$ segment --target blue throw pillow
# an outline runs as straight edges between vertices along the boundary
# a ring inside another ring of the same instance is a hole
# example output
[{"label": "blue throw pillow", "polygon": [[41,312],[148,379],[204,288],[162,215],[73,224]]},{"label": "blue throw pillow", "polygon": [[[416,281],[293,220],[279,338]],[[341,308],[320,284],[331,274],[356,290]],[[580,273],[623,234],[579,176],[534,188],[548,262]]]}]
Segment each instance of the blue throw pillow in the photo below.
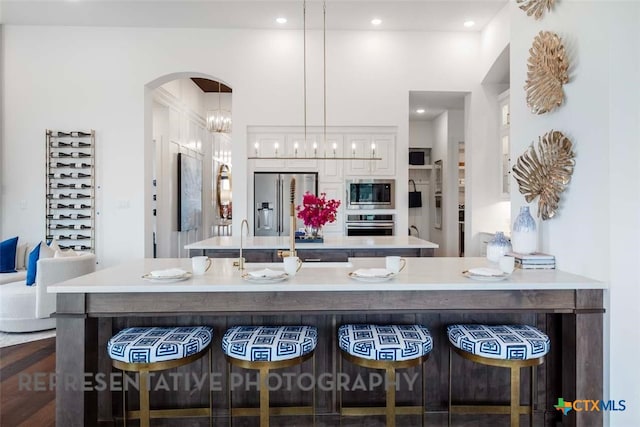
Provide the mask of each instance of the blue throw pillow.
[{"label": "blue throw pillow", "polygon": [[28,255],[28,262],[26,282],[26,286],[31,286],[35,283],[37,270],[37,262],[39,258],[40,253],[40,249],[41,243],[37,244]]},{"label": "blue throw pillow", "polygon": [[14,237],[0,242],[0,273],[7,273],[16,272],[15,268],[16,252],[17,247],[18,237]]}]

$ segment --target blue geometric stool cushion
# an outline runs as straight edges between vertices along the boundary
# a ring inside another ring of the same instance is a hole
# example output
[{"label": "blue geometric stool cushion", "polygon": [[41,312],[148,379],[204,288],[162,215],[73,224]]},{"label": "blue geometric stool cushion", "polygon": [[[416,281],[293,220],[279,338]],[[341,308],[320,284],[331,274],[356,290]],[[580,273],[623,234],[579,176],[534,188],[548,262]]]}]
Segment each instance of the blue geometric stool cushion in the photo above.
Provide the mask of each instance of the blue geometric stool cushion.
[{"label": "blue geometric stool cushion", "polygon": [[536,328],[528,325],[498,325],[464,324],[456,324],[447,326],[448,337],[452,345],[466,352],[487,358],[507,360],[525,360],[542,357],[550,351],[550,340],[548,336]]},{"label": "blue geometric stool cushion", "polygon": [[150,363],[180,359],[198,353],[206,348],[212,340],[213,332],[211,328],[206,326],[190,326],[186,327],[135,327],[127,328],[119,332],[108,341],[107,350],[110,358],[127,363]]},{"label": "blue geometric stool cushion", "polygon": [[432,338],[428,329],[421,325],[380,325],[358,324],[341,325],[338,331],[339,347],[348,354],[365,359],[383,361],[400,361],[418,358],[427,354],[432,350],[433,345]]},{"label": "blue geometric stool cushion", "polygon": [[317,328],[310,326],[236,326],[227,330],[222,339],[222,349],[225,355],[236,359],[248,361],[268,361],[272,362],[288,360],[303,356],[313,351],[317,344]]}]

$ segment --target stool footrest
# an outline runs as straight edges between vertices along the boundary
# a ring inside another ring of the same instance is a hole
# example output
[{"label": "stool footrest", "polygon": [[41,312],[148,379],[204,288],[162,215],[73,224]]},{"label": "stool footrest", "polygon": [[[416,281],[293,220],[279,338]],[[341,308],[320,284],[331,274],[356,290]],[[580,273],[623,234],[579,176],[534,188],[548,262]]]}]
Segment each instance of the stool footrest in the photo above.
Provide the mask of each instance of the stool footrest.
[{"label": "stool footrest", "polygon": [[[450,405],[450,413],[461,414],[510,414],[511,407],[508,405],[486,405],[477,404],[473,405]],[[519,414],[531,414],[531,406],[520,405],[519,410]]]},{"label": "stool footrest", "polygon": [[[210,408],[206,407],[200,408],[187,408],[149,410],[150,418],[170,418],[193,417],[209,417],[211,414]],[[127,419],[140,419],[140,410],[134,410],[132,411],[127,411]]]},{"label": "stool footrest", "polygon": [[[275,416],[284,415],[313,415],[314,410],[313,406],[296,406],[292,407],[269,407],[269,415]],[[242,416],[260,416],[260,407],[251,408],[236,407],[231,410],[231,417]]]},{"label": "stool footrest", "polygon": [[[378,415],[386,415],[387,411],[386,407],[343,407],[340,411],[340,415],[345,416],[355,416]],[[396,406],[395,411],[396,415],[405,415],[422,414],[424,411],[424,407],[420,406]]]}]

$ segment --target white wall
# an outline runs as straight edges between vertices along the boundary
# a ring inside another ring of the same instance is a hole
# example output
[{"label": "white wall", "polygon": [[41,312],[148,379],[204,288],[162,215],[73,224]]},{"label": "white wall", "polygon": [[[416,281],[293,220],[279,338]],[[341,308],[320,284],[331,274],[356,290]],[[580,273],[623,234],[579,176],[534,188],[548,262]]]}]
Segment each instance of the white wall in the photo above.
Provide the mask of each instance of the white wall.
[{"label": "white wall", "polygon": [[[99,194],[102,211],[98,232],[98,254],[104,266],[144,255],[145,176],[150,176],[144,157],[151,142],[151,115],[145,115],[145,85],[163,76],[178,72],[190,72],[207,74],[233,87],[233,141],[245,141],[247,125],[301,125],[303,116],[301,87],[302,79],[301,31],[283,31],[7,26],[5,30],[5,126],[3,130],[5,154],[2,161],[2,174],[4,182],[2,224],[4,234],[19,234],[31,242],[41,239],[44,228],[44,198],[42,162],[44,158],[44,128],[94,128],[97,132],[98,181],[102,186]],[[327,80],[328,124],[334,126],[388,125],[397,126],[397,153],[406,153],[408,145],[408,90],[467,91],[479,80],[474,66],[477,62],[479,38],[477,33],[372,32],[331,32],[327,34]],[[321,53],[321,32],[308,32],[308,95],[308,125],[322,124],[322,74]],[[245,144],[234,144],[234,218],[246,217],[248,195],[241,196],[247,185]],[[406,196],[408,175],[405,156],[396,156],[398,193]],[[407,216],[399,215],[398,230],[407,230]],[[55,66],[64,57],[66,64],[92,64],[88,66]]]},{"label": "white wall", "polygon": [[[640,156],[640,116],[638,83],[640,79],[640,4],[633,2],[559,2],[543,21],[535,21],[513,6],[511,13],[511,83],[511,121],[512,153],[516,155],[523,152],[530,143],[551,129],[563,131],[573,142],[576,155],[576,167],[568,190],[561,197],[561,205],[557,218],[539,224],[541,239],[540,249],[556,255],[558,267],[567,271],[607,281],[610,287],[605,339],[610,341],[609,352],[605,354],[605,381],[610,380],[604,399],[626,399],[627,411],[610,413],[611,426],[630,426],[638,424],[640,395],[640,371],[637,367],[637,357],[640,353],[639,276],[635,270],[640,261],[640,178],[638,171]],[[564,86],[565,102],[557,111],[539,116],[532,115],[526,106],[523,88],[526,77],[526,62],[533,37],[542,29],[554,31],[561,36],[570,60],[570,82]],[[524,200],[516,190],[512,192],[513,215]],[[601,396],[583,397],[597,399]]]},{"label": "white wall", "polygon": [[409,147],[424,147],[428,148],[433,146],[433,130],[432,121],[409,121]]}]

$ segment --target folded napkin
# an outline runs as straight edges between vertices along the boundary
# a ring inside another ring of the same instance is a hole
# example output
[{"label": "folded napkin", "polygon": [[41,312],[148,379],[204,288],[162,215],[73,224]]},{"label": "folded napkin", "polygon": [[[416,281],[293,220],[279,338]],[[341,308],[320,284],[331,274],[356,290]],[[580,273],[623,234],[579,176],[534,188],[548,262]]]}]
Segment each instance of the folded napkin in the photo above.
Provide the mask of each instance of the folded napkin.
[{"label": "folded napkin", "polygon": [[353,272],[353,274],[362,277],[386,277],[392,274],[392,271],[385,268],[370,268],[368,269],[359,269]]},{"label": "folded napkin", "polygon": [[254,278],[272,278],[281,277],[285,274],[287,274],[283,271],[279,270],[280,271],[276,271],[266,268],[265,269],[248,272],[248,275]]},{"label": "folded napkin", "polygon": [[474,275],[490,277],[499,276],[504,276],[505,274],[503,271],[498,269],[486,267],[482,267],[478,268],[472,268],[468,270],[469,273]]},{"label": "folded napkin", "polygon": [[172,268],[170,269],[150,271],[150,276],[154,278],[170,278],[177,277],[185,275],[188,272],[184,270],[179,268]]}]

